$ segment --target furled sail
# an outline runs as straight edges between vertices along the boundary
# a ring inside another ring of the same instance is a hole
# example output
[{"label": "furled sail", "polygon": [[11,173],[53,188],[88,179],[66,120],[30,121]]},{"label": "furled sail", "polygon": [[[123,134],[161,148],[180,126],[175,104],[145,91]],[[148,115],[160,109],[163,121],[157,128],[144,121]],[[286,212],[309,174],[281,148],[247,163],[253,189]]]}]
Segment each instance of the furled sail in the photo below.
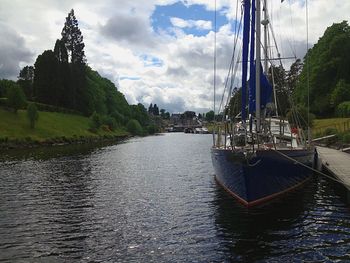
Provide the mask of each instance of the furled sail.
[{"label": "furled sail", "polygon": [[[261,69],[260,72],[261,72],[260,77],[260,91],[261,89],[260,96],[260,101],[261,109],[265,108],[267,103],[271,102],[272,90],[273,92],[272,87],[268,80],[266,76],[263,72],[262,65],[260,64]],[[253,70],[251,67],[250,74],[251,72],[249,83],[249,112],[252,113],[256,111],[256,97],[255,88],[256,84],[255,63],[253,63]]]},{"label": "furled sail", "polygon": [[243,40],[242,61],[242,106],[241,110],[242,114],[242,121],[245,122],[246,118],[246,104],[247,98],[246,100],[247,84],[247,75],[248,61],[249,43],[250,21],[250,0],[244,0],[244,15],[243,36]]}]

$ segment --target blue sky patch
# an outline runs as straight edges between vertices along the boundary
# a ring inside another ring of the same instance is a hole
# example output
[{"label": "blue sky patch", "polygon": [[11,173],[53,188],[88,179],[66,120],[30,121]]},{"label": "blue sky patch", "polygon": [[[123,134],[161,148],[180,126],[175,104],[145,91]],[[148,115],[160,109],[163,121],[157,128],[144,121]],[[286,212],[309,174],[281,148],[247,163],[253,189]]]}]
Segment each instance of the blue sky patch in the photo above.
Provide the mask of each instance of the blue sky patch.
[{"label": "blue sky patch", "polygon": [[145,67],[160,67],[164,64],[162,60],[154,56],[146,54],[143,54],[139,56],[143,62]]},{"label": "blue sky patch", "polygon": [[120,76],[119,79],[122,80],[139,80],[142,78],[135,76]]},{"label": "blue sky patch", "polygon": [[[188,6],[185,5],[181,2],[177,2],[173,4],[165,6],[157,6],[151,18],[153,28],[155,32],[164,31],[168,32],[171,34],[173,26],[170,20],[171,16],[185,20],[198,20],[211,21],[214,28],[214,11],[210,11],[206,10],[204,5],[197,5],[199,4]],[[201,29],[194,27],[186,27],[181,29],[187,34],[191,34],[197,36],[202,36],[206,35],[210,31],[207,29]],[[217,29],[224,25],[228,23],[227,18],[221,12],[217,12]]]}]

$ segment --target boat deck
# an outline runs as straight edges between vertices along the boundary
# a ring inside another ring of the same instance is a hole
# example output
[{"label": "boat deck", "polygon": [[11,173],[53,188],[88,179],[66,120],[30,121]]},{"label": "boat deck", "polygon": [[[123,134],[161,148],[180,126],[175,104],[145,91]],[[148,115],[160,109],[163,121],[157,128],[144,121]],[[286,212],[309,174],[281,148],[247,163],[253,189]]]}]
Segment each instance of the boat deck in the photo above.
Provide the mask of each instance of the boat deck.
[{"label": "boat deck", "polygon": [[321,147],[317,146],[317,150],[319,157],[322,161],[323,167],[325,168],[344,184],[347,189],[350,190],[350,154],[341,151],[328,148],[324,147]]}]

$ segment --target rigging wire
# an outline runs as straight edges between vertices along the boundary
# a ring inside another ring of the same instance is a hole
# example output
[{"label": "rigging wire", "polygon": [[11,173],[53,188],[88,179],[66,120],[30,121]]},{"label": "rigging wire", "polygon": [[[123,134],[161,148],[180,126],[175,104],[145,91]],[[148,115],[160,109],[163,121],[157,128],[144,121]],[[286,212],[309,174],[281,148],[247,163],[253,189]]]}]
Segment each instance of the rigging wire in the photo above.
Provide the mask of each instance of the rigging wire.
[{"label": "rigging wire", "polygon": [[[215,119],[216,97],[216,26],[216,10],[216,0],[215,0],[214,17],[214,50],[213,67],[214,73],[213,82],[213,106],[214,118],[214,122],[215,124]],[[213,128],[213,135],[212,133],[213,142],[213,146],[215,146],[216,145],[215,140],[215,132]]]},{"label": "rigging wire", "polygon": [[217,0],[215,0],[214,17],[214,79],[213,77],[214,85],[213,83],[214,87],[213,102],[214,120],[215,122],[216,101],[216,39],[217,23],[216,25],[217,19],[217,13],[216,15],[217,9],[217,5],[216,7]]},{"label": "rigging wire", "polygon": [[289,11],[291,23],[292,43],[292,51],[295,58],[297,57],[296,54],[296,45],[295,34],[293,18],[292,13],[292,6],[291,1],[288,1],[289,5]]},{"label": "rigging wire", "polygon": [[307,105],[308,109],[307,113],[307,117],[308,131],[307,129],[308,134],[307,136],[308,140],[308,144],[310,144],[310,119],[309,115],[310,107],[310,97],[309,95],[310,91],[309,72],[308,49],[309,51],[309,24],[308,19],[309,21],[308,8],[308,0],[306,0],[305,2],[306,8],[305,6],[306,12],[306,49],[307,47],[306,54],[306,63],[307,81],[307,89],[308,93],[307,98]]},{"label": "rigging wire", "polygon": [[350,187],[350,185],[344,182],[326,174],[322,172],[303,163],[302,163],[295,159],[285,154],[278,150],[272,149],[270,149],[276,152],[287,159],[308,169],[321,175],[329,179],[342,184],[348,187]]},{"label": "rigging wire", "polygon": [[[231,74],[231,81],[230,90],[232,90],[233,83],[236,75],[237,70],[237,66],[240,55],[240,50],[238,55],[238,59],[236,59],[236,63],[234,63],[235,61],[235,57],[238,40],[240,31],[241,31],[243,15],[243,9],[241,9],[241,17],[239,22],[238,31],[235,32],[234,45],[230,64],[228,73],[226,78],[223,95],[222,95],[220,104],[218,110],[218,115],[223,107],[223,103],[229,80]],[[236,14],[235,21],[236,21],[235,25],[237,26],[238,16],[238,10],[237,11],[236,9]],[[238,9],[238,1],[240,0],[237,0],[236,5],[237,9]],[[229,99],[230,95],[231,95],[229,91],[228,97]],[[235,64],[236,64],[235,69],[234,66]],[[227,107],[227,101],[226,103],[225,107],[226,105]],[[237,28],[234,29],[237,30]],[[223,117],[224,119],[224,114]]]}]

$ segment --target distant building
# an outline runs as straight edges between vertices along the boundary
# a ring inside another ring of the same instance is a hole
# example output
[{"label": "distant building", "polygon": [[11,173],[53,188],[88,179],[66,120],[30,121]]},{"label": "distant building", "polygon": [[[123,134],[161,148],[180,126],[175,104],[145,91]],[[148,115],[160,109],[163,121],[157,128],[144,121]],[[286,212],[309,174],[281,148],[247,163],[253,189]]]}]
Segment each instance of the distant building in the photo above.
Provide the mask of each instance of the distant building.
[{"label": "distant building", "polygon": [[183,113],[172,114],[170,118],[170,124],[174,126],[197,126],[202,124],[198,121],[198,120],[194,111],[186,111]]}]

